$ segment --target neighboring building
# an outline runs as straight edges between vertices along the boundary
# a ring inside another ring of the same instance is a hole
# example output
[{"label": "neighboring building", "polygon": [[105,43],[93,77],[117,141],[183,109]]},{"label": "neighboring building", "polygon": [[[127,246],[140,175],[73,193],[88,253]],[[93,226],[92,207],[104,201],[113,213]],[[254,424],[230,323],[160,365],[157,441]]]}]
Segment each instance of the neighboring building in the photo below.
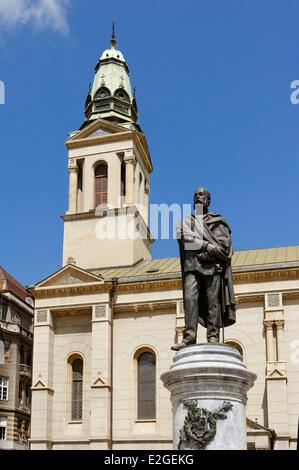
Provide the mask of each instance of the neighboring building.
[{"label": "neighboring building", "polygon": [[[170,349],[174,341],[180,340],[184,324],[180,265],[179,258],[151,260],[152,239],[148,227],[149,181],[152,165],[145,137],[137,123],[137,104],[131,90],[128,68],[121,52],[117,50],[114,35],[110,47],[103,53],[97,67],[93,86],[88,95],[85,109],[86,119],[80,130],[72,133],[66,143],[69,152],[68,163],[70,178],[68,211],[63,218],[65,223],[63,268],[31,288],[36,304],[35,311],[31,449],[168,449],[172,448],[172,416],[169,392],[162,385],[160,375],[169,369],[174,354]],[[297,422],[299,413],[299,358],[297,353],[299,333],[299,246],[237,252],[233,260],[234,281],[237,300],[237,323],[225,330],[226,341],[239,349],[249,370],[257,373],[257,381],[248,394],[247,419],[248,449],[293,449],[296,445]],[[102,239],[103,232],[128,224],[134,235],[143,232],[143,237],[123,237]],[[205,330],[200,328],[198,341],[204,341]]]},{"label": "neighboring building", "polygon": [[29,449],[28,439],[30,434],[31,379],[32,375],[33,318],[34,311],[32,299],[28,295],[24,287],[20,284],[9,274],[4,269],[0,268],[0,450],[7,449],[13,449],[24,450]]}]

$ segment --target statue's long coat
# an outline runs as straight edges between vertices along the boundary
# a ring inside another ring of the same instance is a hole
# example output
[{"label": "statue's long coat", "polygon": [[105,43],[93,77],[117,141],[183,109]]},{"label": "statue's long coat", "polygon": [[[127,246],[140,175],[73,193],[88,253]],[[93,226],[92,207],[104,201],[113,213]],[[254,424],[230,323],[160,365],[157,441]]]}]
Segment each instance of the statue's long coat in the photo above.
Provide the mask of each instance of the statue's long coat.
[{"label": "statue's long coat", "polygon": [[[183,280],[187,272],[195,271],[205,275],[212,275],[217,274],[217,265],[220,267],[221,285],[219,300],[221,308],[221,326],[225,327],[234,324],[236,320],[235,307],[235,301],[232,277],[231,260],[233,253],[229,226],[223,217],[215,213],[204,214],[202,224],[195,223],[195,216],[193,215],[184,218],[178,228],[178,239],[180,250],[181,265]],[[206,317],[207,313],[205,293],[201,290],[200,294],[198,322],[206,328]],[[217,259],[203,252],[208,243],[215,245],[220,249],[220,253]],[[194,242],[198,243],[198,250],[188,250],[188,242]]]}]

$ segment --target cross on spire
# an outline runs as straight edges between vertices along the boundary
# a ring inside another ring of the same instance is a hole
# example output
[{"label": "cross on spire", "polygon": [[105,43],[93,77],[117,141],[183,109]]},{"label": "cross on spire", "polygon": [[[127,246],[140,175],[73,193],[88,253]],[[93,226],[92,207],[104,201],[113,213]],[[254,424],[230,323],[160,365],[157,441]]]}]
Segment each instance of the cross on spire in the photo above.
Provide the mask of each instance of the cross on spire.
[{"label": "cross on spire", "polygon": [[111,43],[111,47],[114,48],[116,47],[116,42],[115,25],[115,19],[113,19],[112,26],[112,30]]}]

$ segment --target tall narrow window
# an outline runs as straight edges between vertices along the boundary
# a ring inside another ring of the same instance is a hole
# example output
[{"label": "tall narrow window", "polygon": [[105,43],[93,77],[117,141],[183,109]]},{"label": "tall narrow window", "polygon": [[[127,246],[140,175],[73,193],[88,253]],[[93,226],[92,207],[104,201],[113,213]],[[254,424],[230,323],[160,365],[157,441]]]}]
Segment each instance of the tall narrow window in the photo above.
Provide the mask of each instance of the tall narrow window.
[{"label": "tall narrow window", "polygon": [[72,363],[72,408],[71,417],[72,421],[78,421],[82,420],[82,411],[83,389],[83,359],[75,359]]},{"label": "tall narrow window", "polygon": [[99,164],[95,169],[95,207],[97,207],[102,204],[107,204],[108,198],[107,196],[108,192],[108,172],[107,165],[105,164]]},{"label": "tall narrow window", "polygon": [[139,356],[138,361],[138,406],[137,419],[156,419],[156,363],[154,354],[150,352],[144,352]]},{"label": "tall narrow window", "polygon": [[8,400],[8,378],[6,377],[1,377],[0,375],[0,400]]},{"label": "tall narrow window", "polygon": [[79,212],[83,211],[83,164],[81,161],[77,161],[78,163],[78,179],[77,198],[77,209]]},{"label": "tall narrow window", "polygon": [[121,196],[124,197],[125,197],[126,193],[126,164],[123,162],[121,165]]},{"label": "tall narrow window", "polygon": [[7,422],[7,417],[5,416],[0,416],[0,440],[6,440],[6,436]]}]

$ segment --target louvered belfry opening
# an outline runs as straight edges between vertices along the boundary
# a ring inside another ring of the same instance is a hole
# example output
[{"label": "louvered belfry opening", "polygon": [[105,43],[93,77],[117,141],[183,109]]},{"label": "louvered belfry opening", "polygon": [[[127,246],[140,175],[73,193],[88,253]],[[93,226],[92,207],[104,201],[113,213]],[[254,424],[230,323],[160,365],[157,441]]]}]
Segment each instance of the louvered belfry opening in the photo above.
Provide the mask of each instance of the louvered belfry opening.
[{"label": "louvered belfry opening", "polygon": [[121,165],[121,196],[125,197],[126,195],[126,166],[124,162]]},{"label": "louvered belfry opening", "polygon": [[107,204],[108,200],[108,169],[106,164],[99,164],[95,169],[95,207],[99,207],[98,206],[103,204]]},{"label": "louvered belfry opening", "polygon": [[83,359],[75,359],[72,364],[72,421],[78,421],[82,420],[82,412],[83,390]]},{"label": "louvered belfry opening", "polygon": [[138,361],[138,406],[137,419],[141,420],[144,419],[156,419],[156,362],[154,354],[150,352],[144,352],[139,356]]}]

